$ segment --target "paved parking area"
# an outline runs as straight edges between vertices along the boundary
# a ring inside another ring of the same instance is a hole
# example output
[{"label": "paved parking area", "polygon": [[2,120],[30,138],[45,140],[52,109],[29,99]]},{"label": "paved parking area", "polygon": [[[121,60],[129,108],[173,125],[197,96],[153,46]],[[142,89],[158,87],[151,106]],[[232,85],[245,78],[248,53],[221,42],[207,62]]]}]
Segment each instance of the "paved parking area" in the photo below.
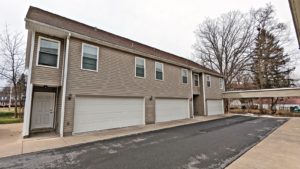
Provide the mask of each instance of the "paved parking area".
[{"label": "paved parking area", "polygon": [[0,125],[0,158],[9,156],[14,155],[22,154],[44,150],[74,145],[108,139],[146,132],[158,130],[177,126],[190,124],[222,118],[232,115],[219,115],[217,116],[202,116],[196,117],[192,119],[186,119],[168,122],[164,122],[160,123],[147,125],[143,126],[136,126],[124,128],[105,130],[77,135],[64,137],[62,138],[57,135],[53,133],[49,133],[39,134],[32,137],[26,139],[22,139],[21,133],[22,129],[22,123]]},{"label": "paved parking area", "polygon": [[300,118],[291,118],[290,120],[275,131],[268,137],[254,147],[246,153],[240,158],[227,167],[227,169],[300,169]]},{"label": "paved parking area", "polygon": [[267,136],[277,128],[286,122],[286,119],[250,117],[242,116],[235,116],[231,117],[177,127],[135,135],[108,140],[67,147],[39,152],[4,158],[0,158],[0,164],[2,168],[94,168],[103,168],[107,169],[124,168],[134,169],[149,168],[153,169],[176,168],[224,168],[250,148],[255,145]]}]

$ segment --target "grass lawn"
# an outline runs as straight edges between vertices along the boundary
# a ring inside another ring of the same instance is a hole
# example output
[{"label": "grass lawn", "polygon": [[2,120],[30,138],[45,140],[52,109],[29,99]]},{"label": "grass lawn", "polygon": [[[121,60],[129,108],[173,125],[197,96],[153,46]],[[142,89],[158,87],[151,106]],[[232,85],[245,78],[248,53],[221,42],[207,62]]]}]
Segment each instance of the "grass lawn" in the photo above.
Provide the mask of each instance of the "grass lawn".
[{"label": "grass lawn", "polygon": [[7,124],[14,123],[18,123],[22,122],[22,119],[18,118],[14,118],[14,114],[13,110],[15,109],[11,108],[10,110],[7,108],[0,108],[0,124]]}]

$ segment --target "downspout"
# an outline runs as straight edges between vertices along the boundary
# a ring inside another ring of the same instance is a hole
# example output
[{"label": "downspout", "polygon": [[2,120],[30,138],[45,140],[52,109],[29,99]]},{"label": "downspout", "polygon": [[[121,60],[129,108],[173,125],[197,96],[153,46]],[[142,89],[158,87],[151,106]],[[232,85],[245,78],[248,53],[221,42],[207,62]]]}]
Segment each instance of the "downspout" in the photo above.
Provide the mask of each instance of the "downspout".
[{"label": "downspout", "polygon": [[193,73],[191,69],[191,105],[192,109],[191,113],[192,111],[192,116],[190,117],[194,118],[194,109],[193,96]]},{"label": "downspout", "polygon": [[30,125],[30,116],[31,112],[32,98],[32,90],[33,86],[31,82],[32,68],[33,56],[34,52],[35,36],[35,31],[32,31],[30,53],[28,73],[27,79],[26,92],[25,108],[24,111],[24,120],[22,134],[23,137],[27,137],[29,135]]},{"label": "downspout", "polygon": [[60,137],[63,137],[64,122],[65,110],[65,106],[66,90],[67,79],[68,67],[69,50],[69,43],[71,35],[71,33],[69,33],[67,37],[66,46],[66,51],[64,65],[63,81],[62,96],[62,100],[61,109],[60,116],[61,114],[60,123]]},{"label": "downspout", "polygon": [[202,81],[203,95],[203,103],[204,115],[207,115],[206,104],[206,98],[205,83],[205,75],[206,74],[202,73]]}]

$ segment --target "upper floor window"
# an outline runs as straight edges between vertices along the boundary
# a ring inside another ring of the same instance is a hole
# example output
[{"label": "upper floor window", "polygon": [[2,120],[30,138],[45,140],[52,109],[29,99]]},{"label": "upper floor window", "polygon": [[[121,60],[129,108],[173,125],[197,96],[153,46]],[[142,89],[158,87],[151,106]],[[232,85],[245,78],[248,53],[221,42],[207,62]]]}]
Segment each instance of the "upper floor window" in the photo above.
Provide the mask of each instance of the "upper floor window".
[{"label": "upper floor window", "polygon": [[98,71],[98,64],[99,52],[99,48],[95,46],[86,44],[83,44],[82,47],[82,63],[81,68],[85,70],[87,70]]},{"label": "upper floor window", "polygon": [[158,62],[155,62],[155,76],[156,80],[163,80],[164,76],[163,78],[164,74],[164,71],[163,64]]},{"label": "upper floor window", "polygon": [[209,75],[206,76],[207,87],[211,87],[211,76]]},{"label": "upper floor window", "polygon": [[182,69],[181,72],[182,79],[182,83],[187,84],[188,78],[188,70],[186,69]]},{"label": "upper floor window", "polygon": [[60,41],[50,39],[41,37],[39,39],[39,43],[38,56],[37,65],[41,65],[46,66],[58,68],[59,66],[59,57],[60,45]]},{"label": "upper floor window", "polygon": [[194,74],[194,86],[199,86],[199,75],[198,74]]},{"label": "upper floor window", "polygon": [[145,75],[145,59],[138,57],[136,57],[135,60],[135,76],[138,77],[143,77],[144,79]]},{"label": "upper floor window", "polygon": [[220,89],[224,89],[224,80],[221,78],[219,78],[219,81]]}]

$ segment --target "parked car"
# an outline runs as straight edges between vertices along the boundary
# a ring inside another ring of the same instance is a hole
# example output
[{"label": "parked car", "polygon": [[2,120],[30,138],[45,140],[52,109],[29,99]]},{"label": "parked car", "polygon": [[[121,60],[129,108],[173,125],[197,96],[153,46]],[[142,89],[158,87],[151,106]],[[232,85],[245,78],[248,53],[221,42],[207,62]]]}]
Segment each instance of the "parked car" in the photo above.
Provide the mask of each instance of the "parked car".
[{"label": "parked car", "polygon": [[294,107],[290,107],[290,111],[293,112],[299,112],[300,114],[300,108],[297,106],[292,106]]},{"label": "parked car", "polygon": [[296,112],[300,113],[300,108],[297,106],[294,107],[294,112]]}]

